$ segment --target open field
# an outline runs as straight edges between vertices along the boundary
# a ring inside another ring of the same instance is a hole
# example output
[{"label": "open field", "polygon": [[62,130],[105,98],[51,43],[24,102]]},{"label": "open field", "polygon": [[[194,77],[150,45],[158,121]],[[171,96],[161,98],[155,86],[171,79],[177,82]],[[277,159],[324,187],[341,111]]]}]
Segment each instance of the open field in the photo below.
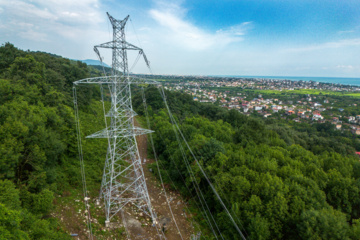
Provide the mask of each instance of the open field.
[{"label": "open field", "polygon": [[357,98],[360,98],[360,92],[345,92],[324,90],[312,89],[287,90],[271,90],[251,89],[245,89],[238,87],[209,87],[206,89],[221,91],[219,92],[227,91],[246,92],[250,93],[269,94],[277,94],[281,95],[290,94],[301,94],[322,95],[328,95],[341,96],[345,96]]},{"label": "open field", "polygon": [[360,98],[360,93],[358,92],[344,92],[323,90],[311,89],[302,89],[298,90],[281,90],[283,91],[275,90],[253,90],[256,91],[271,94],[287,94],[285,93],[292,94],[303,94],[322,95],[329,95],[344,96],[348,96],[358,98]]}]

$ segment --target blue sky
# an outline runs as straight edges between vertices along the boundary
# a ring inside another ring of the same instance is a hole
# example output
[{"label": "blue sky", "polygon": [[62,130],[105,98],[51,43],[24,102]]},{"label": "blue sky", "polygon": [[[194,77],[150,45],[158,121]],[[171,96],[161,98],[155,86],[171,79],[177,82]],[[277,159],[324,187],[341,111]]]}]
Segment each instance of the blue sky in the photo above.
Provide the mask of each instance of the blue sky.
[{"label": "blue sky", "polygon": [[[106,15],[107,11],[116,18],[121,19],[130,14],[131,20],[128,24],[127,31],[128,41],[143,48],[149,59],[154,73],[159,74],[210,75],[254,75],[289,76],[360,77],[360,1],[356,0],[220,0],[165,1],[155,0],[134,0],[130,1],[108,0],[0,0],[0,43],[11,42],[21,49],[39,50],[53,53],[74,59],[97,59],[92,49],[93,45],[109,41],[111,37],[111,28]],[[141,73],[149,73],[142,62],[132,70]],[[110,52],[102,52],[106,63],[111,64]],[[137,54],[130,54],[130,62],[135,58]]]}]

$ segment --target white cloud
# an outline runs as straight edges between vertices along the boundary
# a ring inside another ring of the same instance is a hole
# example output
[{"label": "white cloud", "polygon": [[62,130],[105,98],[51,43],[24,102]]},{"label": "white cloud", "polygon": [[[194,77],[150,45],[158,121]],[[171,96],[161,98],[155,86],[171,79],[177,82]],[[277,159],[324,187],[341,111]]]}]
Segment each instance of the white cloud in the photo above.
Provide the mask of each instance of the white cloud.
[{"label": "white cloud", "polygon": [[41,32],[35,31],[32,29],[27,29],[29,30],[19,32],[18,35],[19,37],[30,40],[37,41],[45,42],[49,41],[48,38],[47,34]]},{"label": "white cloud", "polygon": [[350,65],[337,65],[336,68],[341,69],[346,69],[350,70],[354,69],[354,66]]},{"label": "white cloud", "polygon": [[338,34],[346,34],[352,33],[356,32],[353,30],[347,30],[345,31],[338,31]]},{"label": "white cloud", "polygon": [[[112,39],[111,26],[103,9],[107,3],[114,18],[121,19],[129,13],[134,21],[134,30],[132,21],[128,22],[126,36],[128,41],[142,48],[151,62],[154,73],[185,74],[232,74],[265,75],[328,75],[360,76],[360,67],[357,63],[360,50],[360,38],[355,38],[309,45],[286,48],[282,45],[273,47],[256,41],[245,41],[249,32],[253,26],[253,22],[245,22],[215,30],[203,29],[189,20],[186,9],[181,4],[181,0],[172,0],[172,3],[164,2],[156,2],[155,7],[145,9],[140,7],[135,3],[98,0],[0,0],[0,44],[8,41],[23,49],[45,51],[76,59],[97,58],[92,50],[94,45],[109,41]],[[106,63],[111,64],[111,51],[102,50],[101,53]],[[139,60],[139,66],[135,67],[134,72],[147,72],[144,62]],[[129,65],[132,66],[131,58],[135,59],[137,52],[129,53]]]},{"label": "white cloud", "polygon": [[348,64],[340,64],[333,67],[332,66],[333,71],[334,71],[342,75],[353,77],[355,76],[359,76],[360,72],[360,65]]},{"label": "white cloud", "polygon": [[186,9],[182,8],[178,5],[174,4],[166,4],[162,3],[157,6],[159,7],[150,10],[149,14],[162,28],[158,30],[167,41],[169,41],[178,47],[181,47],[192,50],[206,50],[215,46],[219,47],[228,45],[229,43],[241,41],[243,36],[251,24],[249,21],[235,26],[232,26],[226,29],[221,29],[215,32],[206,31],[185,20],[186,13]]},{"label": "white cloud", "polygon": [[40,9],[44,9],[55,17],[58,21],[63,22],[69,22],[76,21],[77,24],[81,23],[81,24],[85,23],[90,24],[88,23],[103,21],[103,14],[99,12],[99,0],[76,0],[78,1],[70,0],[60,0],[62,1],[54,0],[32,0],[33,5]]},{"label": "white cloud", "polygon": [[346,39],[334,42],[326,42],[321,44],[295,48],[285,49],[288,51],[299,52],[306,51],[310,51],[328,49],[335,49],[339,48],[356,46],[360,46],[360,38],[355,38],[353,39]]},{"label": "white cloud", "polygon": [[149,27],[143,27],[139,28],[139,31],[151,31],[151,28]]},{"label": "white cloud", "polygon": [[251,27],[252,22],[243,22],[241,24],[229,27],[230,28],[222,29],[218,30],[217,33],[221,34],[221,33],[230,35],[231,36],[240,36],[245,35],[247,30],[252,27],[252,25]]},{"label": "white cloud", "polygon": [[60,1],[52,0],[34,0],[30,1],[24,0],[14,0],[10,1],[6,0],[0,0],[0,8],[5,10],[1,16],[1,21],[8,21],[7,28],[2,31],[13,32],[19,32],[15,35],[25,39],[31,39],[41,41],[46,41],[52,34],[56,39],[56,35],[73,38],[73,35],[77,33],[81,33],[81,29],[86,29],[106,20],[103,13],[100,12],[98,8],[98,0],[79,0],[75,1],[71,0],[64,0]]},{"label": "white cloud", "polygon": [[92,46],[98,43],[105,41],[107,29],[103,27],[107,20],[106,13],[100,8],[102,7],[101,0],[35,0],[0,0],[0,9],[4,9],[0,16],[0,43],[9,42],[20,48],[50,52],[61,55],[65,57],[80,59],[90,58],[95,56],[92,51]]}]

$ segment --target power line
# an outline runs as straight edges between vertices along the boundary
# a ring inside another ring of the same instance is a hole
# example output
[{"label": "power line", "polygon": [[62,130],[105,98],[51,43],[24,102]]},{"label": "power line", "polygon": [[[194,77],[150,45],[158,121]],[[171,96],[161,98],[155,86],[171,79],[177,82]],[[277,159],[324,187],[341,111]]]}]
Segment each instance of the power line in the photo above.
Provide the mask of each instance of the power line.
[{"label": "power line", "polygon": [[[168,205],[172,218],[174,221],[175,225],[182,240],[183,240],[183,237],[179,228],[176,220],[173,213],[164,185],[162,178],[161,172],[159,167],[157,155],[155,149],[153,138],[151,133],[149,135],[150,137],[150,141],[152,148],[158,171],[162,187],[165,195],[166,201]],[[146,101],[143,89],[142,88],[143,105],[144,105],[146,117],[148,128],[150,128],[150,123],[148,114]]]},{"label": "power line", "polygon": [[[159,89],[159,90],[164,102],[170,118],[175,135],[179,145],[179,148],[181,151],[185,164],[190,175],[193,180],[194,187],[199,198],[201,205],[203,200],[204,204],[208,210],[217,230],[218,230],[219,233],[222,239],[224,239],[220,230],[219,229],[217,224],[207,204],[200,188],[197,182],[194,174],[188,160],[182,145],[178,134],[178,130],[175,128],[176,124],[176,122],[173,116],[170,111],[170,109],[167,103],[165,95],[163,88]],[[212,231],[217,240],[217,235],[211,223],[210,225]],[[208,218],[209,222],[212,222],[209,220]],[[206,209],[205,212],[206,214]]]},{"label": "power line", "polygon": [[[131,97],[131,90],[130,86],[133,82],[133,78],[129,77],[127,50],[135,50],[139,52],[139,55],[143,55],[146,64],[150,65],[142,49],[126,41],[125,28],[129,16],[120,21],[107,14],[113,29],[113,40],[105,43],[94,46],[94,50],[102,62],[102,58],[98,49],[103,48],[112,50],[112,76],[108,76],[78,80],[73,84],[100,84],[101,88],[103,108],[106,128],[87,137],[88,138],[104,138],[108,139],[107,153],[105,160],[104,171],[101,185],[100,196],[104,201],[106,218],[105,225],[109,226],[112,218],[128,204],[132,204],[151,217],[152,221],[156,223],[156,216],[153,211],[145,180],[138,148],[135,136],[152,132],[149,130],[140,128],[134,126],[134,117],[137,114],[133,111]],[[109,112],[105,112],[104,100],[102,84],[108,85],[111,102],[111,106]],[[107,125],[106,118],[110,118],[110,125]]]},{"label": "power line", "polygon": [[75,119],[77,136],[77,140],[79,156],[81,173],[82,182],[84,199],[85,210],[87,225],[88,230],[89,234],[89,239],[93,240],[92,228],[91,223],[90,206],[88,203],[89,198],[87,194],[87,190],[86,179],[84,163],[83,158],[83,151],[81,137],[81,131],[79,113],[78,105],[77,96],[76,86],[74,84],[73,89],[74,106],[75,114]]},{"label": "power line", "polygon": [[[102,59],[98,48],[112,49],[112,63],[111,76],[107,76],[103,64],[104,77],[98,77],[79,80],[75,82],[73,87],[75,116],[81,172],[89,233],[89,238],[92,239],[91,219],[87,193],[86,180],[81,139],[80,123],[76,90],[76,86],[82,84],[99,84],[105,124],[105,129],[86,137],[89,138],[106,138],[108,142],[100,193],[100,198],[104,199],[106,220],[104,225],[109,226],[112,218],[127,205],[131,203],[146,214],[150,216],[160,237],[158,229],[156,215],[152,208],[135,136],[152,132],[152,131],[134,126],[134,118],[136,114],[132,108],[131,91],[130,84],[160,84],[156,81],[145,79],[130,77],[128,65],[127,50],[138,50],[138,55],[130,71],[135,66],[142,55],[151,73],[150,64],[142,49],[126,41],[125,36],[125,28],[129,16],[122,20],[117,20],[107,13],[113,28],[113,40],[93,47],[102,64]],[[185,144],[207,182],[242,238],[246,240],[244,236],[194,154],[186,140],[169,108],[163,86],[159,90],[165,105],[185,164],[207,221],[216,239],[220,236],[222,240],[224,238],[216,221],[198,184],[181,140],[183,140]],[[152,136],[150,133],[150,139],[158,169],[160,179],[171,214],[181,239],[183,238],[172,210],[164,185],[160,170],[157,156]],[[111,102],[110,109],[106,112],[105,108],[103,83],[108,86]],[[144,106],[147,114],[147,110],[144,91],[143,94]],[[147,123],[150,128],[150,122],[147,115]],[[110,118],[110,124],[108,124],[107,118]],[[166,238],[162,231],[162,236]]]},{"label": "power line", "polygon": [[[191,148],[187,142],[175,119],[172,117],[169,118],[174,120],[173,121],[177,129],[186,145],[194,159],[200,170],[208,183],[210,187],[214,193],[225,211],[229,217],[235,228],[242,238],[243,240],[247,240],[246,239],[245,237],[227,208],[220,196],[217,192],[213,185],[209,179],[207,175],[203,169],[201,165],[197,159]],[[163,88],[161,88],[162,92],[162,96],[166,106],[170,115],[171,116],[172,116],[166,100],[165,93]]]}]

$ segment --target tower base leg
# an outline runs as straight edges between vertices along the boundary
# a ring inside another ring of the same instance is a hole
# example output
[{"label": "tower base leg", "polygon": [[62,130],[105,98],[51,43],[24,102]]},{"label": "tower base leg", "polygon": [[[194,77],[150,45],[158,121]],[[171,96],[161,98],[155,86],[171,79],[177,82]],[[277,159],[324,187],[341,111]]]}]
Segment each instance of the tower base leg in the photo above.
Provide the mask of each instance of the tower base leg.
[{"label": "tower base leg", "polygon": [[108,220],[105,221],[105,226],[106,228],[110,228],[110,221]]}]

